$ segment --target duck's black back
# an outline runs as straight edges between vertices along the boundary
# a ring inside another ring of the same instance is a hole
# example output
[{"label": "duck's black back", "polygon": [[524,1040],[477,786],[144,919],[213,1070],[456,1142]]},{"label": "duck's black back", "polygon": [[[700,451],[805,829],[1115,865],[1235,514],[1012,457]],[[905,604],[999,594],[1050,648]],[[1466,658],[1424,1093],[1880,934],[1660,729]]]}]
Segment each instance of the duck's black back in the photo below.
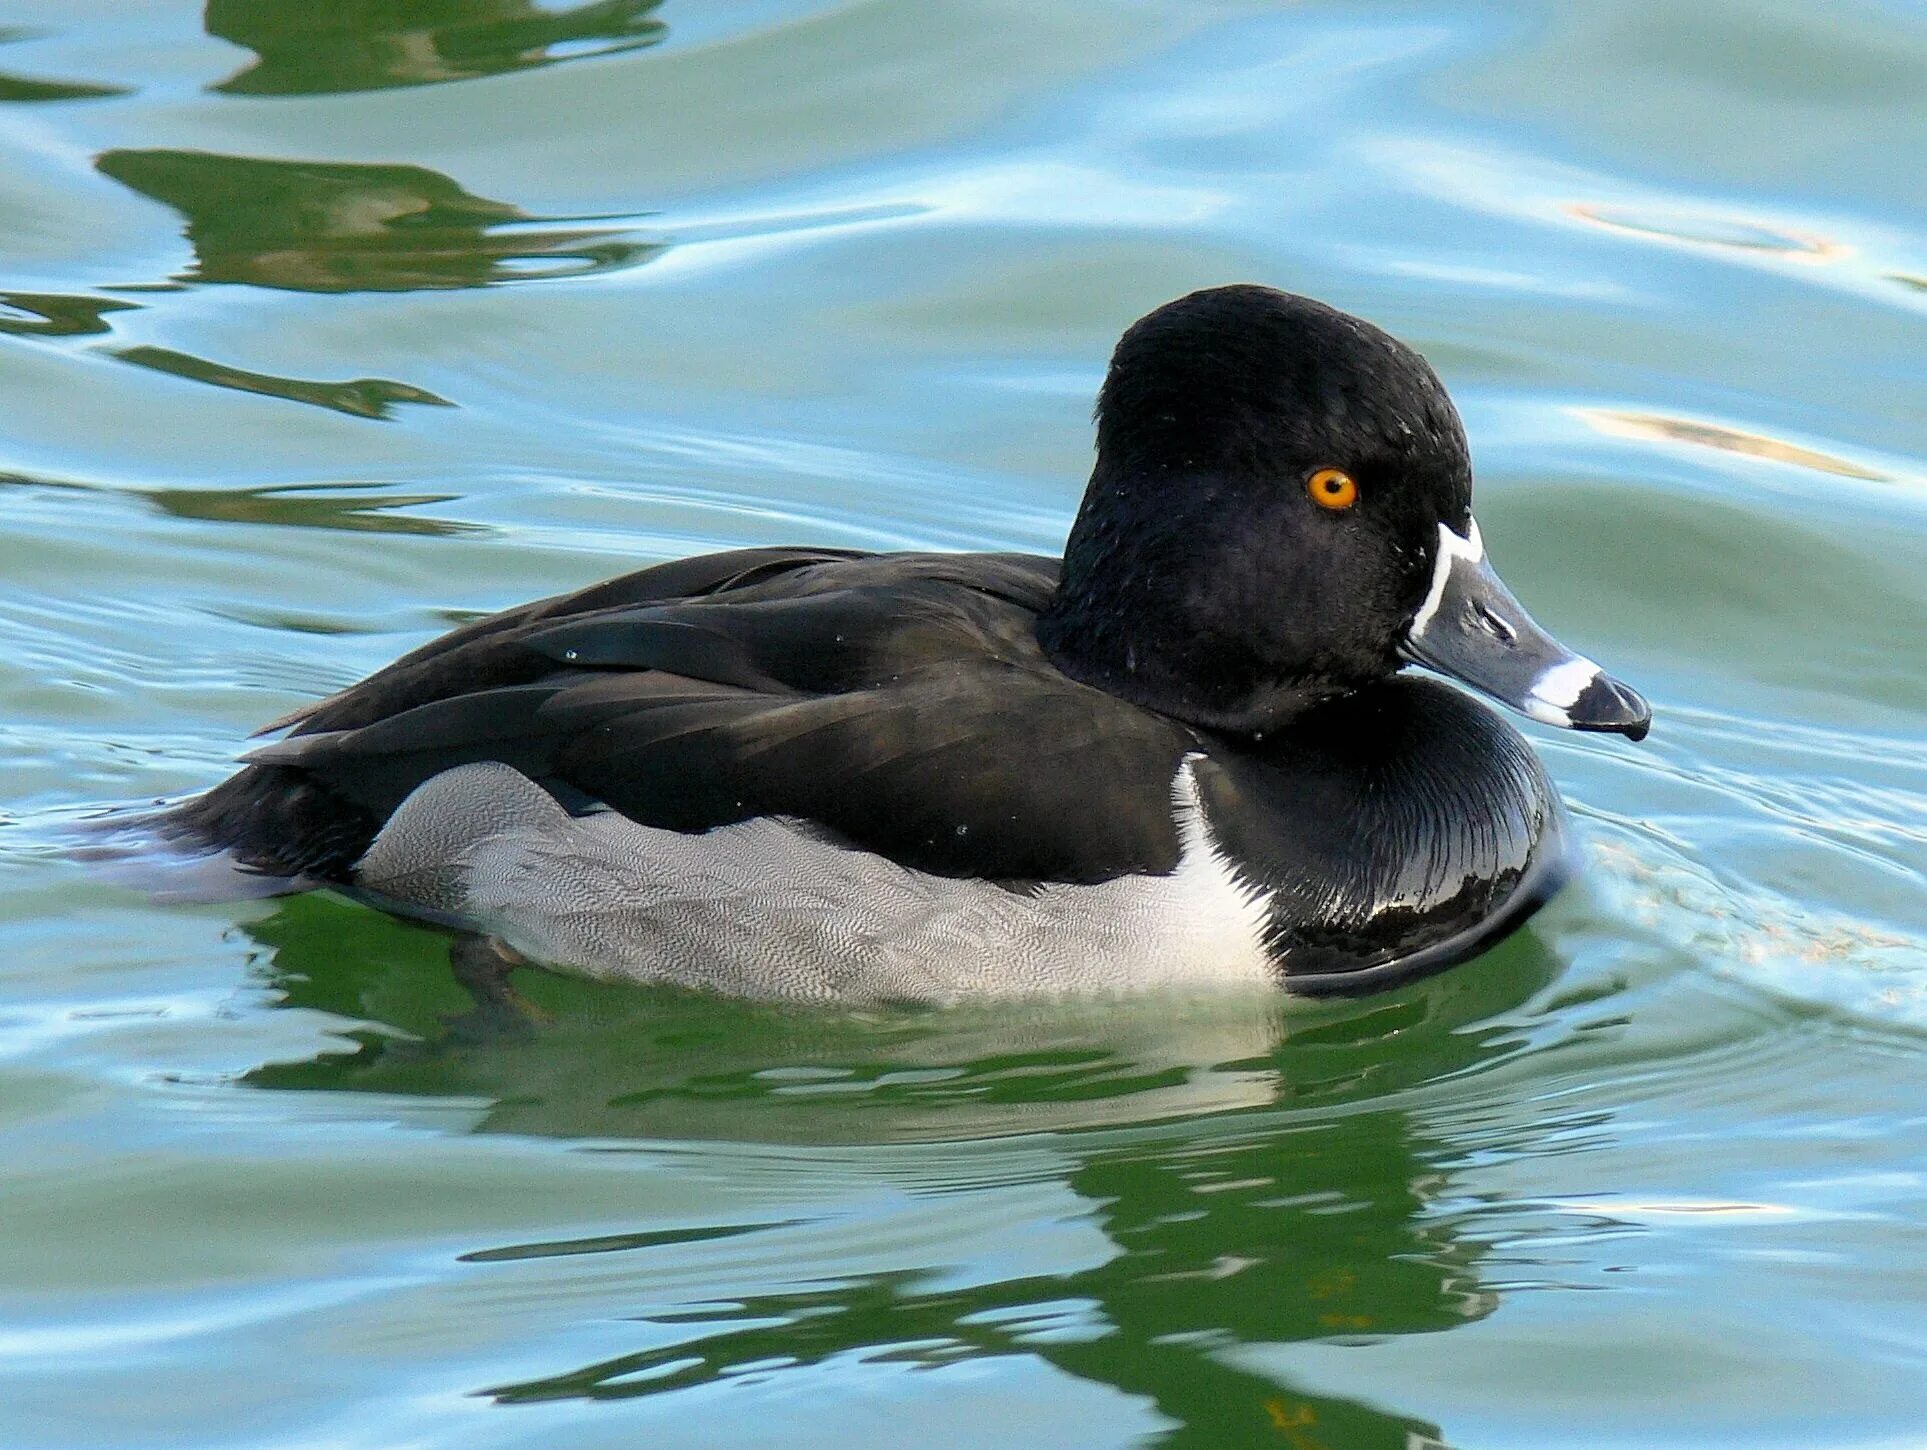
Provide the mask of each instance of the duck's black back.
[{"label": "duck's black back", "polygon": [[692,832],[766,814],[805,819],[832,836],[931,873],[1022,881],[1090,881],[1171,868],[1178,854],[1168,786],[1195,733],[1063,677],[1036,645],[1034,620],[1055,589],[1057,561],[1018,555],[860,555],[824,550],[750,550],[670,563],[466,625],[288,721],[292,735],[251,755],[254,765],[173,815],[175,828],[270,874],[344,880],[386,818],[417,785],[446,769],[484,759],[507,762],[572,806],[609,805],[642,824]]}]

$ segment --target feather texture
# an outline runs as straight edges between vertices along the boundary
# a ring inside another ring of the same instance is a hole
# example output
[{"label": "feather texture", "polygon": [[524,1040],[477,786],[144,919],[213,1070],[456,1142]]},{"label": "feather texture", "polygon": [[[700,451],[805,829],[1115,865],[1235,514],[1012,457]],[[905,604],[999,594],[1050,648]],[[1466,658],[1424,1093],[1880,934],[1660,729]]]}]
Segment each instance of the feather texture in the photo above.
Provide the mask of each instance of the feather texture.
[{"label": "feather texture", "polygon": [[851,555],[818,550],[752,550],[669,564],[463,626],[290,720],[293,733],[248,754],[249,770],[175,813],[175,826],[265,871],[346,879],[381,823],[415,787],[443,771],[479,761],[502,761],[572,802],[603,802],[641,824],[693,832],[769,814],[807,819],[873,852],[935,874],[1078,883],[1171,868],[1179,850],[1167,792],[1178,761],[1197,742],[1192,731],[1063,677],[1036,644],[1034,618],[1054,590],[1056,562],[1023,556]]}]

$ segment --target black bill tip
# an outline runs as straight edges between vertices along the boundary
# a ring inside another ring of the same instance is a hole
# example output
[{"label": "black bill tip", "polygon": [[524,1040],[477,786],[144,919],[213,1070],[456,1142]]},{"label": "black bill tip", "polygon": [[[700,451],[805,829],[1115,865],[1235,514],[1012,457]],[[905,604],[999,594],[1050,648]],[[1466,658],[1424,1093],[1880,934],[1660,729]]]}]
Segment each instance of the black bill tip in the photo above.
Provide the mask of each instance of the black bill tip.
[{"label": "black bill tip", "polygon": [[1618,733],[1635,742],[1645,739],[1650,729],[1652,711],[1647,701],[1637,692],[1602,672],[1596,675],[1567,710],[1571,728],[1582,731]]}]

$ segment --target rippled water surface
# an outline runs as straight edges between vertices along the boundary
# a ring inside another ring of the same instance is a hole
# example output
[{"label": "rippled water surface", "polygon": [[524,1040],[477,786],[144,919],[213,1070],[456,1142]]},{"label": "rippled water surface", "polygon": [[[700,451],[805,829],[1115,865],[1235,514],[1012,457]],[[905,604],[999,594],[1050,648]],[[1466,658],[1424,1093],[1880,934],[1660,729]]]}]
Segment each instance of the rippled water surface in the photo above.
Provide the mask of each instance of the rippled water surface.
[{"label": "rippled water surface", "polygon": [[[0,1441],[11,1447],[779,1446],[1825,1446],[1921,1444],[1927,1420],[1927,468],[1926,18],[1903,0],[1372,4],[1149,0],[550,0],[14,0],[0,12]],[[439,938],[327,897],[245,908],[161,907],[84,875],[53,844],[55,827],[95,807],[211,784],[247,730],[474,613],[688,551],[759,542],[1056,550],[1087,469],[1089,401],[1120,327],[1183,289],[1246,278],[1309,292],[1374,318],[1431,356],[1467,415],[1487,541],[1539,618],[1652,694],[1661,718],[1646,745],[1532,730],[1587,833],[1587,880],[1492,955],[1422,986],[1339,1007],[1240,1001],[816,1015],[546,978],[529,982],[547,1021],[526,1041],[467,1030]]]}]

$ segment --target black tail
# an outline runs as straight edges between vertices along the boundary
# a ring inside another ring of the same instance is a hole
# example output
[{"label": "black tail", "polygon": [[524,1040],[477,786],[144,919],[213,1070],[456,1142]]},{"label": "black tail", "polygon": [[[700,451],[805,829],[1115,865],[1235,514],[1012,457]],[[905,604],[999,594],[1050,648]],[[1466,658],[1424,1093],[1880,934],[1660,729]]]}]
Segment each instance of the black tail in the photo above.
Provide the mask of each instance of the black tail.
[{"label": "black tail", "polygon": [[353,866],[370,844],[378,826],[366,810],[331,793],[300,770],[282,766],[250,766],[203,795],[164,807],[115,810],[62,831],[69,842],[68,853],[106,879],[168,901],[221,902],[285,894],[348,881]]},{"label": "black tail", "polygon": [[344,881],[374,838],[379,825],[366,809],[324,788],[305,772],[285,765],[250,765],[204,794],[167,809],[152,821],[158,834],[177,843],[177,849],[229,853],[242,868],[268,875],[322,881]]}]

